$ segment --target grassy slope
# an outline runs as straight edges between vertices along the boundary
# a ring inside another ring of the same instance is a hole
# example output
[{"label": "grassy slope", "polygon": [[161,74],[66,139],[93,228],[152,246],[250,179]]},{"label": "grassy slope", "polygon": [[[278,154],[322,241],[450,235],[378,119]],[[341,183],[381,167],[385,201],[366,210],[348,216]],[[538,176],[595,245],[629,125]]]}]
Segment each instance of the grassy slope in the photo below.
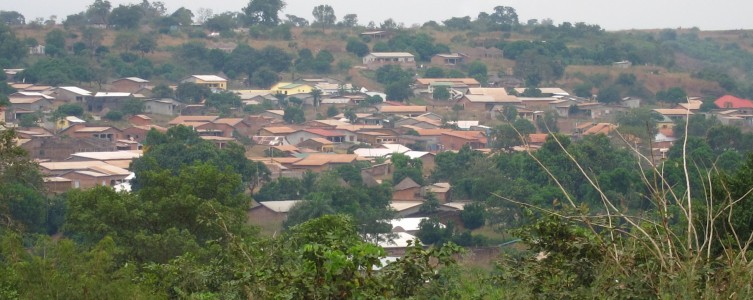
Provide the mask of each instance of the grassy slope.
[{"label": "grassy slope", "polygon": [[[681,86],[691,95],[721,93],[722,89],[715,83],[691,78],[689,73],[652,66],[638,66],[628,69],[617,69],[606,66],[567,66],[565,76],[555,84],[570,89],[581,82],[573,74],[580,73],[587,75],[598,74],[608,74],[614,79],[620,73],[633,73],[646,88],[653,93],[670,87]],[[242,34],[232,38],[215,40],[199,39],[207,44],[215,42],[224,42],[245,43],[258,49],[270,45],[296,52],[300,49],[309,48],[315,53],[320,50],[328,50],[334,55],[337,61],[344,60],[350,61],[353,66],[360,65],[360,58],[345,51],[347,37],[357,36],[360,31],[355,29],[328,29],[292,28],[293,37],[292,41],[264,40],[254,39]],[[486,41],[493,42],[500,39],[500,33],[496,32],[478,34],[474,33],[450,31],[439,31],[431,29],[421,29],[433,37],[437,42],[449,45],[452,50],[461,52],[472,47],[471,44]],[[753,31],[737,30],[728,31],[702,31],[697,33],[700,39],[717,41],[722,45],[736,45],[742,49],[753,52]],[[160,34],[158,42],[159,47],[156,52],[145,55],[157,64],[169,61],[171,54],[167,49],[191,41],[186,37],[177,37]],[[339,71],[335,65],[331,77],[351,81],[358,86],[363,86],[372,90],[382,88],[379,84],[364,75],[359,70]],[[15,28],[18,37],[24,38],[31,37],[43,44],[45,34],[52,28],[33,29],[27,28]],[[514,67],[514,62],[506,59],[484,60],[490,72],[505,71]],[[703,63],[678,53],[676,57],[677,70],[692,70]],[[102,44],[112,48],[117,32],[108,30],[105,34]],[[526,40],[537,39],[533,36],[514,33],[506,40]],[[68,44],[73,44],[77,39],[68,38]],[[297,74],[301,76],[320,76],[317,74]],[[290,74],[282,74],[284,78],[290,78]],[[368,46],[372,46],[378,41],[371,41]],[[690,30],[679,30],[679,34]],[[80,36],[80,32],[75,33]]]}]

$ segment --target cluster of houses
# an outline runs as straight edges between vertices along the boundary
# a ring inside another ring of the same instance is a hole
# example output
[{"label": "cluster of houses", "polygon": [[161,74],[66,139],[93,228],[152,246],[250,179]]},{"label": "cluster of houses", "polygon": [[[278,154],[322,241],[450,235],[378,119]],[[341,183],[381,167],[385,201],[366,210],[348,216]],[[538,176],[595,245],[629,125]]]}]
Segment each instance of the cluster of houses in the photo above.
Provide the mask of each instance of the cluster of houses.
[{"label": "cluster of houses", "polygon": [[[391,100],[367,106],[362,103],[376,94],[386,99],[385,94],[355,88],[350,84],[327,78],[303,79],[293,82],[280,82],[266,90],[231,90],[227,80],[217,75],[192,75],[181,81],[207,86],[214,91],[228,91],[236,93],[245,105],[275,104],[282,99],[298,98],[305,105],[321,111],[329,107],[355,110],[355,115],[339,114],[326,119],[310,120],[300,124],[285,123],[283,110],[272,109],[250,114],[237,107],[228,118],[202,104],[184,104],[174,99],[151,97],[152,83],[138,77],[121,78],[110,83],[104,91],[94,92],[75,86],[54,87],[15,82],[10,85],[18,91],[8,96],[11,105],[0,108],[0,121],[6,126],[15,126],[18,134],[17,143],[38,161],[49,193],[60,193],[72,188],[88,188],[101,184],[129,191],[129,181],[134,176],[128,169],[132,160],[142,156],[143,143],[149,130],[165,131],[172,126],[190,126],[202,138],[222,148],[233,142],[245,145],[249,159],[264,163],[272,171],[272,178],[287,177],[301,178],[305,172],[322,172],[342,165],[368,162],[361,172],[365,185],[376,185],[392,178],[393,168],[389,158],[397,152],[422,161],[425,176],[433,170],[435,154],[444,151],[457,151],[466,146],[489,153],[493,141],[491,123],[502,118],[509,107],[514,107],[518,117],[535,122],[549,113],[557,114],[562,124],[572,124],[563,132],[570,132],[576,137],[593,134],[612,134],[620,124],[609,123],[613,115],[640,106],[640,99],[625,98],[618,103],[606,104],[574,96],[559,87],[540,88],[534,96],[526,96],[527,90],[520,88],[486,87],[473,78],[416,78],[412,85],[415,96],[428,98],[440,86],[451,92],[443,107],[459,107],[467,115],[475,116],[475,120],[452,120],[436,111],[434,105],[409,105]],[[430,192],[440,201],[440,210],[446,220],[457,216],[466,202],[452,197],[452,186],[448,183],[436,183],[422,186],[409,178],[393,183],[392,207],[401,218],[421,216],[419,209]],[[676,121],[701,112],[701,100],[693,98],[672,108],[653,110],[664,118],[659,124],[659,132],[653,144],[658,152],[665,153],[674,141],[673,126]],[[717,109],[705,113],[714,115],[725,125],[753,126],[753,101],[727,95],[715,101]],[[256,203],[249,213],[250,218],[263,227],[279,228],[291,207],[301,200]],[[389,63],[414,68],[416,63],[410,53],[372,53],[364,57],[364,65],[371,70]],[[134,100],[143,102],[143,113],[129,116],[117,127],[99,119],[107,113],[122,109],[124,102]],[[73,116],[50,117],[57,107],[72,103],[79,104],[90,118],[84,119]],[[465,53],[435,55],[431,63],[451,66],[464,63],[470,56]],[[516,150],[534,150],[545,142],[548,134],[536,133],[527,136],[527,145]],[[43,116],[36,126],[22,128],[18,125],[25,113]],[[479,53],[485,57],[496,57],[502,53]],[[5,70],[8,76],[18,70]],[[412,233],[397,231],[404,237]]]}]

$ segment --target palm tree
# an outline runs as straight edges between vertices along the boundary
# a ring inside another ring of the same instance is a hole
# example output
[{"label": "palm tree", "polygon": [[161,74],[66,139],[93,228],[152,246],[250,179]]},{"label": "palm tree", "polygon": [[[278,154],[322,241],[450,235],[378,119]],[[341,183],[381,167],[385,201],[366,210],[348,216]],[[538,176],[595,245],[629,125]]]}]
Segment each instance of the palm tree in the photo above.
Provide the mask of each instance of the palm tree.
[{"label": "palm tree", "polygon": [[317,110],[318,112],[319,103],[321,99],[323,92],[319,89],[315,88],[311,90],[310,94],[313,98],[313,104]]}]

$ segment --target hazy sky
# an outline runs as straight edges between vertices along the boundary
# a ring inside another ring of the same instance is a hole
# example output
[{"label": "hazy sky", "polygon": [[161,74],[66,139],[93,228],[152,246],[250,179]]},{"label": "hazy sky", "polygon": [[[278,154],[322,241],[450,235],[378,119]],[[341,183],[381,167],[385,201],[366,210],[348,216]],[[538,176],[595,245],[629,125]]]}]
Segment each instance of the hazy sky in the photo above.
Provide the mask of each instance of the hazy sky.
[{"label": "hazy sky", "polygon": [[[569,1],[555,0],[517,0],[499,1],[477,0],[382,0],[375,1],[345,0],[287,0],[287,5],[281,15],[292,14],[311,20],[313,7],[320,4],[328,4],[333,7],[339,19],[347,13],[357,13],[360,23],[365,24],[372,20],[377,24],[388,18],[392,18],[398,23],[402,22],[407,26],[418,24],[431,20],[440,21],[455,16],[459,17],[468,16],[475,18],[480,11],[492,12],[493,7],[501,5],[514,7],[517,11],[521,22],[531,19],[540,19],[550,18],[557,24],[564,21],[597,24],[608,30],[698,27],[704,30],[753,29],[753,1],[731,0],[702,1],[698,0],[574,0]],[[85,10],[95,0],[0,0],[0,10],[12,10],[19,11],[30,21],[37,17],[48,17],[56,14],[61,21],[65,16]],[[227,11],[240,11],[250,1],[246,0],[163,0],[169,13],[183,5],[195,12],[199,8],[211,8],[216,13]],[[113,5],[137,3],[142,0],[109,0]]]}]

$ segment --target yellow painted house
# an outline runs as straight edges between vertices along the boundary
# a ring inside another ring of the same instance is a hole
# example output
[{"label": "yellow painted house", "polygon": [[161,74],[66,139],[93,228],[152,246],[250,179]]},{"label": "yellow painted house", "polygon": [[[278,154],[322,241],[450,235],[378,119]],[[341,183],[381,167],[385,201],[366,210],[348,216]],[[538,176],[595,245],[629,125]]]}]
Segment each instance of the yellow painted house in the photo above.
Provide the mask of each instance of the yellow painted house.
[{"label": "yellow painted house", "polygon": [[297,94],[306,94],[310,93],[313,89],[313,87],[309,85],[305,84],[285,82],[280,82],[275,85],[270,89],[273,95],[274,94],[292,95]]},{"label": "yellow painted house", "polygon": [[206,86],[214,90],[227,90],[227,80],[219,76],[213,75],[192,75],[181,81],[183,83],[189,82],[197,84]]}]

